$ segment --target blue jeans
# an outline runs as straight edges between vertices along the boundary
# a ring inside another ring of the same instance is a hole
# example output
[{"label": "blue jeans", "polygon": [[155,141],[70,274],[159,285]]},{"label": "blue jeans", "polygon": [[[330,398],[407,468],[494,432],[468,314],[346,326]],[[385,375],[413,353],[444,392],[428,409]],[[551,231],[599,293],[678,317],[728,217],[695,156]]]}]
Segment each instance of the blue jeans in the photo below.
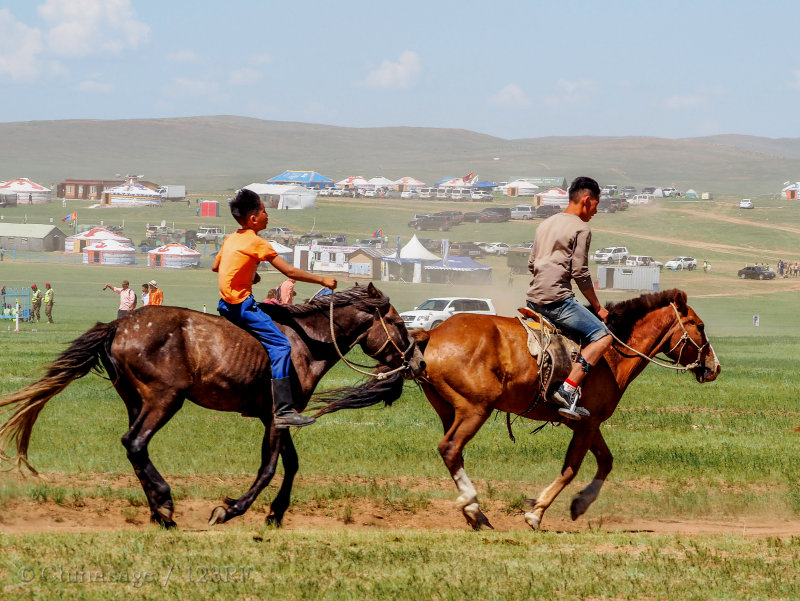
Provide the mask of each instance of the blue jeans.
[{"label": "blue jeans", "polygon": [[269,356],[271,363],[272,379],[279,379],[289,377],[289,367],[291,363],[291,348],[289,340],[278,328],[270,317],[260,310],[252,294],[246,300],[239,304],[228,303],[220,298],[217,309],[221,316],[249,332],[258,339],[265,348]]},{"label": "blue jeans", "polygon": [[559,328],[579,338],[583,347],[596,341],[611,333],[605,324],[594,314],[572,296],[564,300],[541,305],[528,301],[528,306],[533,310],[541,314]]}]

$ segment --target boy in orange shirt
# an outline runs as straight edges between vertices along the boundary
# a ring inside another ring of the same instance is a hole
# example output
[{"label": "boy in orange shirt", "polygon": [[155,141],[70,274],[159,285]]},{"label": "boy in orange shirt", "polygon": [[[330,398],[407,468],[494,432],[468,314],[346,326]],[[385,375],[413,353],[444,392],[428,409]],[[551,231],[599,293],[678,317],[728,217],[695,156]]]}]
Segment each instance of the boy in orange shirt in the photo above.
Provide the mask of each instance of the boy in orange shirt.
[{"label": "boy in orange shirt", "polygon": [[334,290],[338,284],[335,278],[316,276],[291,265],[279,257],[269,242],[258,237],[257,233],[265,229],[268,223],[268,216],[260,198],[253,190],[241,189],[230,203],[231,214],[242,228],[226,238],[212,265],[212,271],[219,273],[220,300],[218,304],[218,311],[222,316],[253,334],[264,346],[270,358],[272,374],[272,392],[275,427],[304,426],[314,423],[314,419],[298,413],[294,406],[289,375],[291,360],[291,347],[289,341],[268,315],[260,310],[252,294],[252,285],[257,275],[256,270],[260,261],[268,261],[278,270],[288,277],[304,282],[318,284]]}]

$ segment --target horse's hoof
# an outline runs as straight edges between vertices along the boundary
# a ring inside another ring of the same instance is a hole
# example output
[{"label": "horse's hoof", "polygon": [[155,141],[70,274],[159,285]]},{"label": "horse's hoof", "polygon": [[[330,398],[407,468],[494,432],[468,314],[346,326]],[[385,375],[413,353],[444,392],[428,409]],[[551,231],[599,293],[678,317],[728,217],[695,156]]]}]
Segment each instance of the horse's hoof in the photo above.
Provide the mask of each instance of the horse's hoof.
[{"label": "horse's hoof", "polygon": [[571,518],[574,522],[576,520],[586,512],[591,502],[584,497],[579,494],[574,496],[571,502],[570,507]]},{"label": "horse's hoof", "polygon": [[278,528],[282,528],[282,520],[275,515],[270,513],[265,520],[266,525],[269,527]]},{"label": "horse's hoof", "polygon": [[226,508],[221,506],[216,506],[213,510],[211,515],[208,521],[208,525],[212,526],[223,523],[227,520],[227,512]]},{"label": "horse's hoof", "polygon": [[530,513],[525,513],[524,517],[526,522],[531,528],[532,530],[537,531],[540,529],[540,525],[541,521],[535,514],[528,512]]},{"label": "horse's hoof", "polygon": [[177,523],[171,520],[172,519],[167,520],[157,513],[152,513],[150,519],[151,523],[155,524],[165,529],[171,529],[177,527]]}]

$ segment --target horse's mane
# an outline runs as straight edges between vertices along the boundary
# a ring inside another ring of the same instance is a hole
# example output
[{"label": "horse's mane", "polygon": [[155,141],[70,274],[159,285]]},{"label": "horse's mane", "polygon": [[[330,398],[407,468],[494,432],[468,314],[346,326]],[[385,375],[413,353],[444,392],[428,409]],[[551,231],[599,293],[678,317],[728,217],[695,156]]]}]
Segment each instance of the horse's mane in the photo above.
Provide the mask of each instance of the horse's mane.
[{"label": "horse's mane", "polygon": [[683,291],[676,288],[664,291],[644,295],[616,303],[607,303],[606,308],[609,312],[606,323],[610,330],[621,340],[628,340],[636,323],[647,314],[654,310],[667,306],[671,303],[675,302],[679,310],[683,310],[687,302],[687,294]]},{"label": "horse's mane", "polygon": [[364,310],[371,311],[375,309],[383,310],[389,307],[390,299],[376,288],[371,288],[377,292],[377,296],[369,293],[369,286],[361,286],[355,285],[354,288],[313,299],[304,304],[294,305],[280,305],[268,303],[259,303],[259,307],[272,317],[289,316],[294,318],[306,316],[329,310],[332,298],[334,307],[349,306]]}]

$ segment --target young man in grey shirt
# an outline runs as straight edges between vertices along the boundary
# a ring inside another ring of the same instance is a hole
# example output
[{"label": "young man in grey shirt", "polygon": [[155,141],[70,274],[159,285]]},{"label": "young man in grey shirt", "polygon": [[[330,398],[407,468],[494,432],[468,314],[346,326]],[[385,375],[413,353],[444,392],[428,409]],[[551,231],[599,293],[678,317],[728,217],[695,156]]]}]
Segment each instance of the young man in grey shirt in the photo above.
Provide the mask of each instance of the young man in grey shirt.
[{"label": "young man in grey shirt", "polygon": [[[569,419],[577,420],[590,415],[586,409],[578,406],[581,382],[610,346],[612,341],[610,333],[604,323],[609,312],[600,304],[593,287],[588,265],[588,256],[591,239],[591,230],[587,224],[596,213],[601,188],[593,178],[578,177],[571,184],[569,190],[569,204],[563,213],[556,214],[545,220],[537,230],[528,265],[533,277],[527,296],[528,306],[545,317],[560,329],[567,331],[581,340],[582,349],[567,379],[558,389],[551,400],[562,405],[558,413]],[[573,279],[597,315],[576,301],[571,283]]]}]

